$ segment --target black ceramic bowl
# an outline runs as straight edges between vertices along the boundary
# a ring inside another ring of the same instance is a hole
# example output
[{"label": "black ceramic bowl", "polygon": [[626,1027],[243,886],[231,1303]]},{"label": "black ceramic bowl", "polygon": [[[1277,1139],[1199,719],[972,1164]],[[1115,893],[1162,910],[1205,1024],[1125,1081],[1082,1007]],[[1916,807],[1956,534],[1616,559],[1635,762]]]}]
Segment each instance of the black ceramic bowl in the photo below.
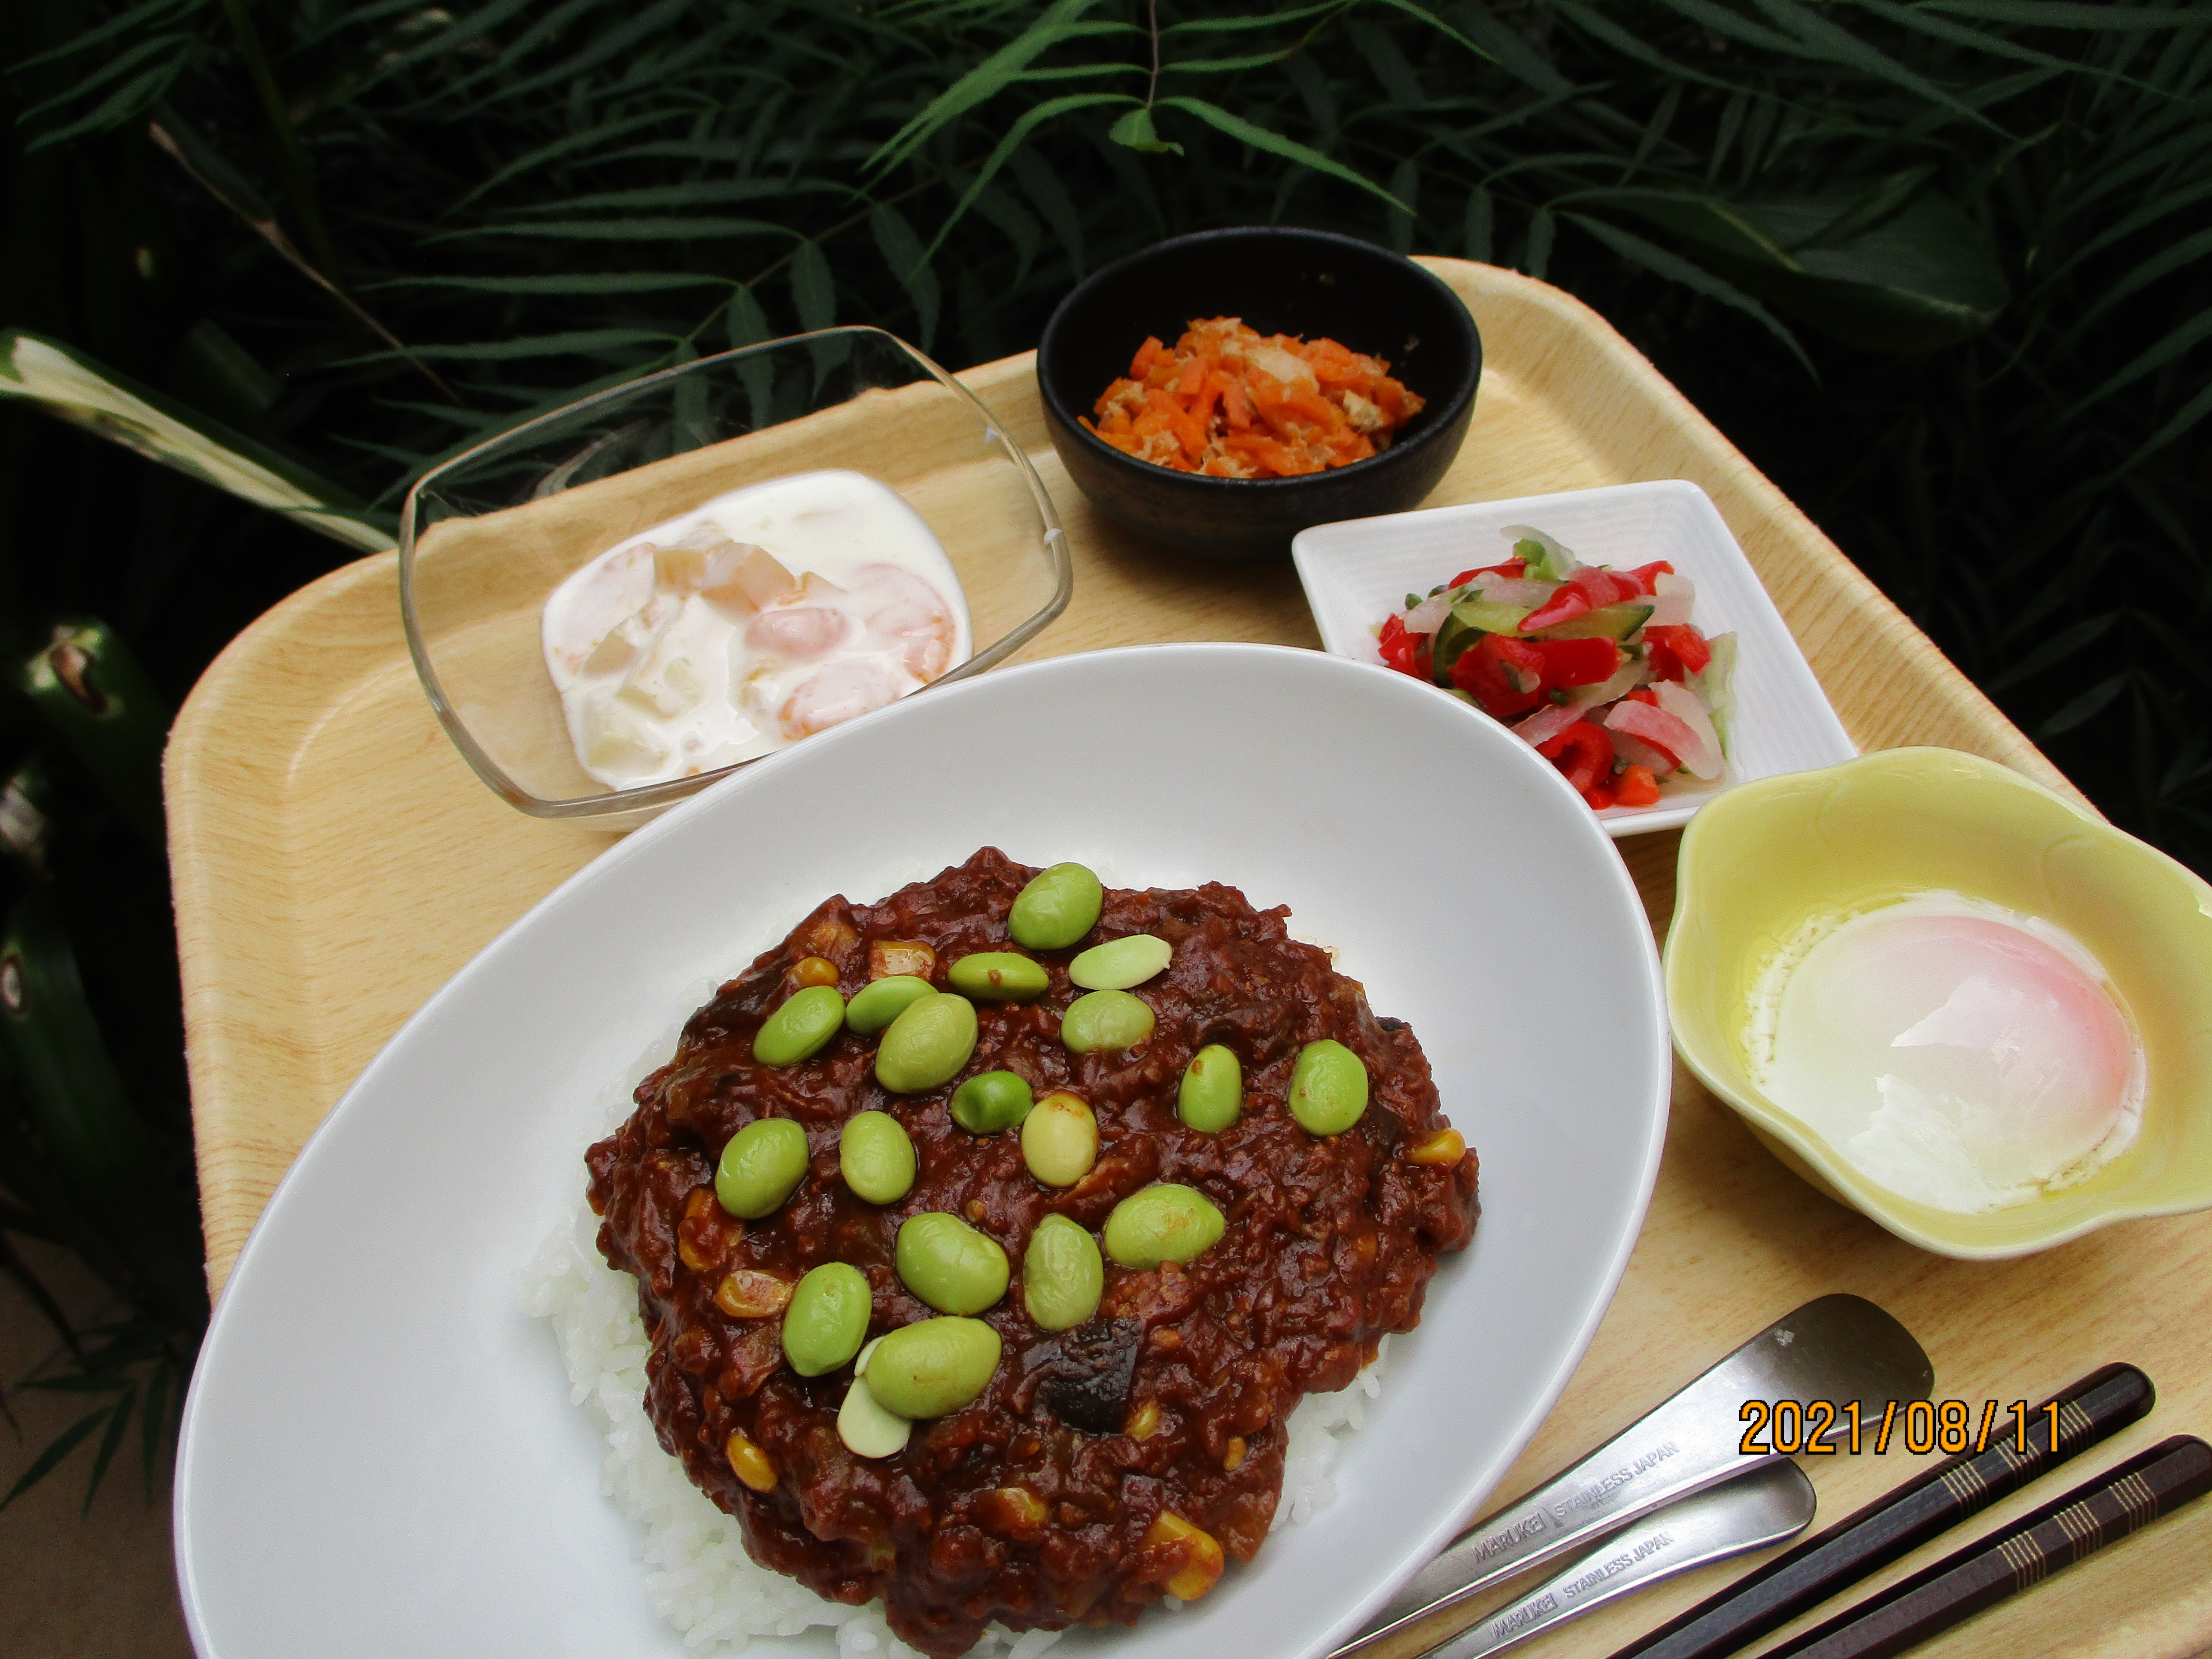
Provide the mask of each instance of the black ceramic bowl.
[{"label": "black ceramic bowl", "polygon": [[[1127,257],[1085,279],[1048,321],[1036,358],[1047,428],[1068,472],[1101,511],[1150,542],[1223,561],[1281,556],[1296,532],[1310,526],[1413,508],[1434,489],[1460,448],[1471,419],[1481,363],[1480,337],[1464,304],[1447,285],[1415,262],[1352,238],[1298,228],[1250,228],[1203,232],[1170,240]],[[1331,337],[1354,350],[1379,356],[1426,404],[1382,454],[1340,468],[1293,478],[1235,479],[1184,473],[1133,458],[1079,425],[1149,335],[1172,343],[1194,319],[1237,315],[1261,333]]]}]

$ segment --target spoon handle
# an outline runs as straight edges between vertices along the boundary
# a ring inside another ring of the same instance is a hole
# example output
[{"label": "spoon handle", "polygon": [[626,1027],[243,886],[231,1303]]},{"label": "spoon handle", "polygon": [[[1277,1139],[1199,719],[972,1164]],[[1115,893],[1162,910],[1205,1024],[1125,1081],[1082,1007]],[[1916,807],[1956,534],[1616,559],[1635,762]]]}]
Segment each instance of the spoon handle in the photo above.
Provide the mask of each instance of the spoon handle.
[{"label": "spoon handle", "polygon": [[2012,1425],[1978,1454],[1961,1454],[1924,1472],[1616,1653],[1613,1659],[1720,1659],[1766,1634],[2148,1413],[2156,1397],[2150,1378],[2131,1364],[2111,1364],[2085,1376],[2027,1413],[2025,1446]]},{"label": "spoon handle", "polygon": [[[1747,1473],[1758,1459],[1740,1450],[1746,1401],[1827,1400],[1878,1420],[1889,1404],[1927,1398],[1933,1383],[1932,1366],[1910,1333],[1887,1312],[1863,1298],[1838,1293],[1808,1303],[1755,1336],[1645,1417],[1553,1481],[1494,1513],[1419,1571],[1360,1633],[1336,1650],[1331,1659],[1362,1655],[1398,1627],[1718,1482]],[[1850,1428],[1850,1413],[1839,1409],[1832,1435]]]},{"label": "spoon handle", "polygon": [[1672,1504],[1613,1538],[1525,1597],[1431,1650],[1424,1659],[1481,1659],[1552,1626],[1670,1575],[1784,1540],[1809,1524],[1816,1507],[1812,1485],[1795,1463],[1780,1460]]}]

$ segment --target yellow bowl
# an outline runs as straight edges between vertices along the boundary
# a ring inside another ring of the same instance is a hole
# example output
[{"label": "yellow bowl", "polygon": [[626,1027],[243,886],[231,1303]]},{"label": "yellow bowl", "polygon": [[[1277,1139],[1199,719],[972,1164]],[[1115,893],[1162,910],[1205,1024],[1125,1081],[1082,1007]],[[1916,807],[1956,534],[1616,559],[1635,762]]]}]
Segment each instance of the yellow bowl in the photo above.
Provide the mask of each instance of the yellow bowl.
[{"label": "yellow bowl", "polygon": [[[1954,750],[1923,748],[1883,750],[1834,767],[1751,782],[1715,799],[1692,820],[1680,845],[1676,906],[1665,951],[1666,981],[1676,1048],[1687,1066],[1794,1170],[1903,1238],[1936,1253],[1966,1259],[2001,1259],[2053,1247],[2116,1220],[2212,1207],[2212,887],[2174,860],[2001,765]],[[1824,1139],[1774,1105],[1752,1081],[1747,1048],[1750,994],[1762,966],[1812,920],[1867,908],[1924,890],[1951,890],[2055,922],[2098,957],[2134,1018],[2148,1052],[2148,1098],[2134,1146],[2084,1181],[2010,1208],[1961,1215],[1911,1200],[1869,1181]]]}]

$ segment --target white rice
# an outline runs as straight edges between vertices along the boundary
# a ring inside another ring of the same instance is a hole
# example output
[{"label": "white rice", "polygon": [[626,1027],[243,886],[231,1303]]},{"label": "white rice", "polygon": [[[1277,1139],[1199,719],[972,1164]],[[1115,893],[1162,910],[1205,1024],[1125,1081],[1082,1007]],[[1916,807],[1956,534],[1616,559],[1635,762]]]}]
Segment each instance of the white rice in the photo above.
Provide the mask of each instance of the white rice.
[{"label": "white rice", "polygon": [[[521,1310],[550,1322],[569,1380],[572,1402],[587,1408],[605,1433],[601,1493],[638,1527],[635,1547],[648,1569],[643,1588],[660,1617],[682,1634],[690,1652],[740,1651],[755,1635],[795,1636],[817,1625],[832,1630],[838,1659],[922,1659],[917,1651],[891,1635],[878,1603],[859,1608],[827,1601],[791,1578],[754,1564],[744,1548],[739,1526],[690,1483],[679,1462],[661,1449],[643,1407],[648,1343],[638,1315],[635,1280],[607,1267],[596,1247],[597,1218],[581,1201],[569,1224],[550,1237],[519,1278]],[[1337,1494],[1332,1476],[1345,1437],[1362,1426],[1379,1391],[1387,1336],[1373,1364],[1341,1393],[1306,1397],[1289,1419],[1283,1486],[1274,1524],[1303,1524],[1330,1506]],[[635,1084],[673,1053],[679,1027],[673,1026],[641,1056],[624,1085],[601,1100],[595,1139],[628,1116]],[[972,1652],[1012,1659],[1035,1659],[1060,1638],[1060,1632],[1012,1632],[994,1626]],[[714,987],[702,981],[685,1004],[695,1008],[712,997]]]}]

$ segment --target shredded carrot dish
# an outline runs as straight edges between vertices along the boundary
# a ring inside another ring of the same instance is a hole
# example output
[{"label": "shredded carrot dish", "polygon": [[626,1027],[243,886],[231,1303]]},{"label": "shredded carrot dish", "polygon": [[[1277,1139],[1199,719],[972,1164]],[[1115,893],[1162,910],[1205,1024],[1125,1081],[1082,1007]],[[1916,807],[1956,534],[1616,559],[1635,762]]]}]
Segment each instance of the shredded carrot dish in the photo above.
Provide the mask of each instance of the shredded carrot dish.
[{"label": "shredded carrot dish", "polygon": [[1423,408],[1424,400],[1388,374],[1388,362],[1352,351],[1334,339],[1260,335],[1235,317],[1193,321],[1171,352],[1157,337],[1147,337],[1135,355],[1127,377],[1115,380],[1094,405],[1097,421],[1083,422],[1103,441],[1139,459],[1177,470],[1228,477],[1260,478],[1301,476],[1368,459],[1388,447],[1396,431]]}]

